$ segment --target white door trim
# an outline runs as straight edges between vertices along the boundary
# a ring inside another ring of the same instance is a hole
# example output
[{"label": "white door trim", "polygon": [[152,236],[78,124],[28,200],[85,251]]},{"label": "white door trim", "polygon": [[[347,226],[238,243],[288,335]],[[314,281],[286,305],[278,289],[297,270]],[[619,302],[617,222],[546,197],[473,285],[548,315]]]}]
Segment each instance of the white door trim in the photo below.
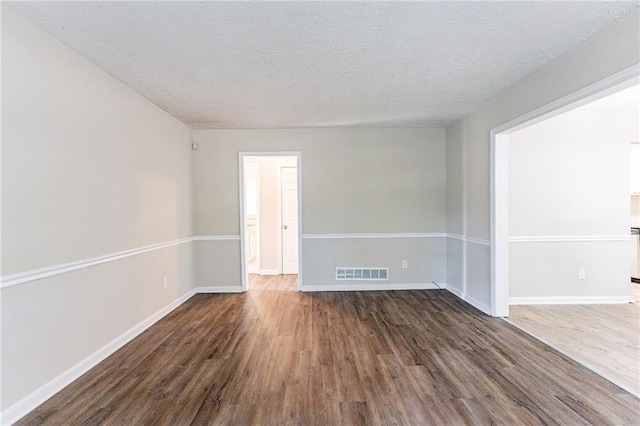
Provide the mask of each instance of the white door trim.
[{"label": "white door trim", "polygon": [[302,219],[302,152],[298,151],[245,151],[239,153],[239,201],[240,229],[241,239],[240,237],[242,290],[243,292],[247,290],[248,278],[248,273],[246,269],[244,217],[244,157],[254,156],[273,157],[278,157],[289,156],[296,157],[297,176],[298,182],[297,186],[298,206],[298,260],[299,264],[298,279],[298,291],[300,291],[302,284]]},{"label": "white door trim", "polygon": [[509,134],[513,132],[537,123],[624,89],[638,83],[640,75],[640,64],[636,64],[599,81],[494,128],[490,132],[490,170],[491,174],[490,187],[490,220],[491,280],[491,315],[501,317],[509,316],[509,233],[508,220],[509,216],[508,181],[508,144]]}]

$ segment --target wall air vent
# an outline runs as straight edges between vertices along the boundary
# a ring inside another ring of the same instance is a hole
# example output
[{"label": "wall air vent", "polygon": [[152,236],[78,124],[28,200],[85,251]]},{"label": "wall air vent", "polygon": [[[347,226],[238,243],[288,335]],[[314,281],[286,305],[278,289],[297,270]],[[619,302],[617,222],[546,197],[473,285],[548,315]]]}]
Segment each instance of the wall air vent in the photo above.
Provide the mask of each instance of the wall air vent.
[{"label": "wall air vent", "polygon": [[338,267],[336,270],[336,280],[356,280],[379,281],[383,281],[388,280],[388,268],[371,268],[349,267]]}]

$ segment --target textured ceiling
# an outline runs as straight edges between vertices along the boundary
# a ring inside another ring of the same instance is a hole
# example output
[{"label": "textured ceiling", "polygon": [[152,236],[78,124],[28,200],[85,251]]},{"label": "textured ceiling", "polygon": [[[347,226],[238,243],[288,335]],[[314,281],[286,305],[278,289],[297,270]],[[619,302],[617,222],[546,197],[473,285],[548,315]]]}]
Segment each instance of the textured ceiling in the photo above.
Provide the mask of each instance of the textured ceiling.
[{"label": "textured ceiling", "polygon": [[193,128],[267,128],[345,126],[387,126],[438,127],[447,125],[551,61],[570,52],[638,6],[638,2],[477,2],[8,2],[14,10],[136,90],[162,108]]}]

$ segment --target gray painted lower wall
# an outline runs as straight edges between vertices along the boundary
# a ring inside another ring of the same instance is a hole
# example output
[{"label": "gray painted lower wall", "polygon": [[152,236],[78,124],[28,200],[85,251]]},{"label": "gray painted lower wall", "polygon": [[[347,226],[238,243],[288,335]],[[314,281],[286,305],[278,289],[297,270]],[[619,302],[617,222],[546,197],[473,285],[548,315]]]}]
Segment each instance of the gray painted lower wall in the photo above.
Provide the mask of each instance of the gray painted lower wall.
[{"label": "gray painted lower wall", "polygon": [[[386,286],[405,284],[444,283],[446,279],[446,237],[428,237],[426,238],[387,238],[347,239],[303,239],[303,250],[302,275],[303,287],[328,286],[342,285],[348,283],[361,283],[365,281],[335,281],[336,267],[373,267],[389,268],[389,280],[370,282],[382,289]],[[402,270],[402,260],[407,260],[408,268]]]},{"label": "gray painted lower wall", "polygon": [[196,241],[195,248],[195,279],[196,287],[201,286],[236,286],[240,287],[242,283],[240,239],[236,240],[218,240]]},{"label": "gray painted lower wall", "polygon": [[[557,242],[526,242],[510,243],[510,298],[520,298],[545,297],[549,298],[568,297],[630,297],[629,274],[629,241]],[[585,280],[579,279],[578,269],[585,269],[586,275]]]},{"label": "gray painted lower wall", "polygon": [[[2,289],[2,366],[2,405],[3,411],[91,355],[95,352],[192,289],[192,243],[186,243],[145,253],[63,274]],[[162,279],[167,276],[168,286],[164,290]]]},{"label": "gray painted lower wall", "polygon": [[[446,237],[391,237],[369,238],[302,238],[302,260],[300,265],[303,287],[342,285],[355,282],[349,281],[336,281],[335,274],[336,267],[378,267],[389,268],[389,281],[370,281],[381,289],[398,284],[417,284],[444,283],[446,279]],[[196,286],[225,287],[242,285],[241,273],[240,242],[232,240],[209,240],[196,242]],[[402,269],[402,260],[408,260],[408,269]]]}]

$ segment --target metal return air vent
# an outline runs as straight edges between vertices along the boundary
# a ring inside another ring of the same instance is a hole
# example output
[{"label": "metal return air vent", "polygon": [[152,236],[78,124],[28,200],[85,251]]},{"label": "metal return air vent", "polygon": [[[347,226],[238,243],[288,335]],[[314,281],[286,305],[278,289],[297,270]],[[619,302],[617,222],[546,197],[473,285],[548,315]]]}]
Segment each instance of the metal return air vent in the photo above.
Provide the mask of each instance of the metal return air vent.
[{"label": "metal return air vent", "polygon": [[336,270],[336,280],[352,280],[383,281],[388,280],[388,268],[369,268],[347,267],[338,267]]}]

